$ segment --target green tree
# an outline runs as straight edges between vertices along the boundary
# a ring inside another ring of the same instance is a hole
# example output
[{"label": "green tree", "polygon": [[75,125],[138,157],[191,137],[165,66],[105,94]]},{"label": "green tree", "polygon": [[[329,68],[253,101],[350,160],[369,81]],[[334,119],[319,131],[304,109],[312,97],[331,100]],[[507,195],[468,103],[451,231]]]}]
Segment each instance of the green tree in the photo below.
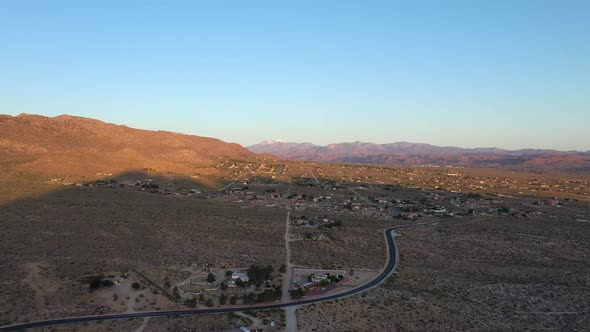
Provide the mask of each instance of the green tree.
[{"label": "green tree", "polygon": [[300,287],[299,289],[290,291],[291,297],[293,299],[298,299],[304,296],[305,294],[305,293]]},{"label": "green tree", "polygon": [[257,303],[273,301],[282,299],[281,298],[282,293],[280,287],[276,287],[271,290],[272,289],[267,289],[257,295],[256,302]]},{"label": "green tree", "polygon": [[207,280],[208,283],[212,283],[215,282],[216,278],[214,274],[213,273],[209,273],[206,280]]},{"label": "green tree", "polygon": [[226,302],[226,296],[225,294],[221,294],[220,299],[219,297],[219,301],[220,305],[224,305]]},{"label": "green tree", "polygon": [[180,295],[179,291],[178,286],[174,286],[173,291],[173,295],[177,300],[180,299]]},{"label": "green tree", "polygon": [[235,295],[232,295],[231,299],[230,297],[230,303],[231,305],[235,305],[237,301],[237,297]]},{"label": "green tree", "polygon": [[114,285],[114,282],[108,279],[104,279],[101,281],[101,285],[104,287],[110,287]]},{"label": "green tree", "polygon": [[194,298],[186,299],[184,304],[187,306],[192,308],[196,307],[197,299],[193,297]]},{"label": "green tree", "polygon": [[244,304],[255,304],[257,301],[257,297],[255,293],[250,293],[243,295],[242,299]]},{"label": "green tree", "polygon": [[96,289],[98,289],[101,285],[101,279],[95,279],[91,281],[89,286],[91,290]]},{"label": "green tree", "polygon": [[255,266],[257,265],[253,265],[248,269],[247,273],[252,283],[253,283],[257,286],[259,286],[266,280],[271,278],[272,274],[274,271],[273,267],[269,265],[265,267]]},{"label": "green tree", "polygon": [[224,291],[227,289],[227,284],[226,286],[225,282],[222,281],[220,284],[220,288],[223,292]]},{"label": "green tree", "polygon": [[142,286],[138,283],[140,282],[133,282],[131,286],[132,286],[132,288],[136,290],[140,288]]}]

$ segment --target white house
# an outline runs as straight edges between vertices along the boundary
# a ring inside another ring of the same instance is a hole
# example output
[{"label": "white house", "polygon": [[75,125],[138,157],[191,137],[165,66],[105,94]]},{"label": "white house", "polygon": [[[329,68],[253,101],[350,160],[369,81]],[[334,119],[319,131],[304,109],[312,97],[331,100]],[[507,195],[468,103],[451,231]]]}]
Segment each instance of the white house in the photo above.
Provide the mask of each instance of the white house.
[{"label": "white house", "polygon": [[328,275],[326,274],[313,274],[312,277],[312,281],[314,282],[318,282],[320,281],[328,278]]},{"label": "white house", "polygon": [[244,272],[233,272],[232,275],[232,280],[236,280],[239,279],[244,282],[248,282],[249,280],[248,274]]}]

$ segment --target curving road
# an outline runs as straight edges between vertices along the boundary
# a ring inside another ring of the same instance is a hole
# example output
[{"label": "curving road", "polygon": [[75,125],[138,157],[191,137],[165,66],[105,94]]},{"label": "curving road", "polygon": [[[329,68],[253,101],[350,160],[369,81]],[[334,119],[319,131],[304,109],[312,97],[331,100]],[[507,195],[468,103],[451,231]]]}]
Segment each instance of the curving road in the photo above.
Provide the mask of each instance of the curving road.
[{"label": "curving road", "polygon": [[263,305],[244,306],[228,308],[202,309],[174,310],[137,312],[133,313],[111,314],[55,319],[10,325],[0,327],[0,331],[10,331],[41,327],[87,322],[124,319],[154,317],[179,316],[206,314],[215,314],[253,310],[259,310],[278,309],[293,306],[304,305],[323,302],[348,297],[363,292],[380,284],[395,270],[399,261],[399,252],[394,237],[394,232],[396,229],[433,224],[451,220],[466,219],[471,218],[456,218],[452,219],[445,219],[428,222],[396,226],[385,230],[385,235],[387,247],[387,262],[382,272],[375,278],[367,283],[353,289],[340,293],[319,298],[299,300],[285,303],[279,303]]}]

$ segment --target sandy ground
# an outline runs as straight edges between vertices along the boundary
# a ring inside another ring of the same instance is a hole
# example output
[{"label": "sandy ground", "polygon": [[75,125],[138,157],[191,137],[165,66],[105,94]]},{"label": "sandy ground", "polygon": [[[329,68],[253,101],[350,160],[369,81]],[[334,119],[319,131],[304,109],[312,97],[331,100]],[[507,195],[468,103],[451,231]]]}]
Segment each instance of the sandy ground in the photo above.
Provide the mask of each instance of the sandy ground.
[{"label": "sandy ground", "polygon": [[144,317],[142,324],[136,329],[132,331],[134,332],[143,332],[144,330],[147,326],[149,322],[150,318],[151,317],[146,317],[145,319]]},{"label": "sandy ground", "polygon": [[[289,291],[292,287],[293,274],[293,270],[291,264],[291,250],[289,244],[290,240],[290,236],[289,232],[290,228],[290,212],[288,212],[286,219],[285,242],[286,254],[286,258],[285,262],[286,270],[283,280],[282,291],[282,303],[288,302],[291,300]],[[286,331],[291,332],[297,332],[297,326],[296,307],[285,307],[286,321]]]}]

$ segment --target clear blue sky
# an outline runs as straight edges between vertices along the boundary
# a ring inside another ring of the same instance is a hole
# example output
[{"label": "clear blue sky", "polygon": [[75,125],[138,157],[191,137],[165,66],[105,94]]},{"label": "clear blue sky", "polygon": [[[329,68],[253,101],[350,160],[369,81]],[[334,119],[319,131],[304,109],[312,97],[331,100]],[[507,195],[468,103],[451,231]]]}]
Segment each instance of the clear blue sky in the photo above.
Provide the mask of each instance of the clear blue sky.
[{"label": "clear blue sky", "polygon": [[0,113],[74,114],[145,129],[161,129],[214,137],[246,145],[273,138],[320,144],[356,140],[380,143],[406,141],[469,147],[544,148],[590,150],[590,1],[497,0],[369,1],[120,1],[0,0]]}]

